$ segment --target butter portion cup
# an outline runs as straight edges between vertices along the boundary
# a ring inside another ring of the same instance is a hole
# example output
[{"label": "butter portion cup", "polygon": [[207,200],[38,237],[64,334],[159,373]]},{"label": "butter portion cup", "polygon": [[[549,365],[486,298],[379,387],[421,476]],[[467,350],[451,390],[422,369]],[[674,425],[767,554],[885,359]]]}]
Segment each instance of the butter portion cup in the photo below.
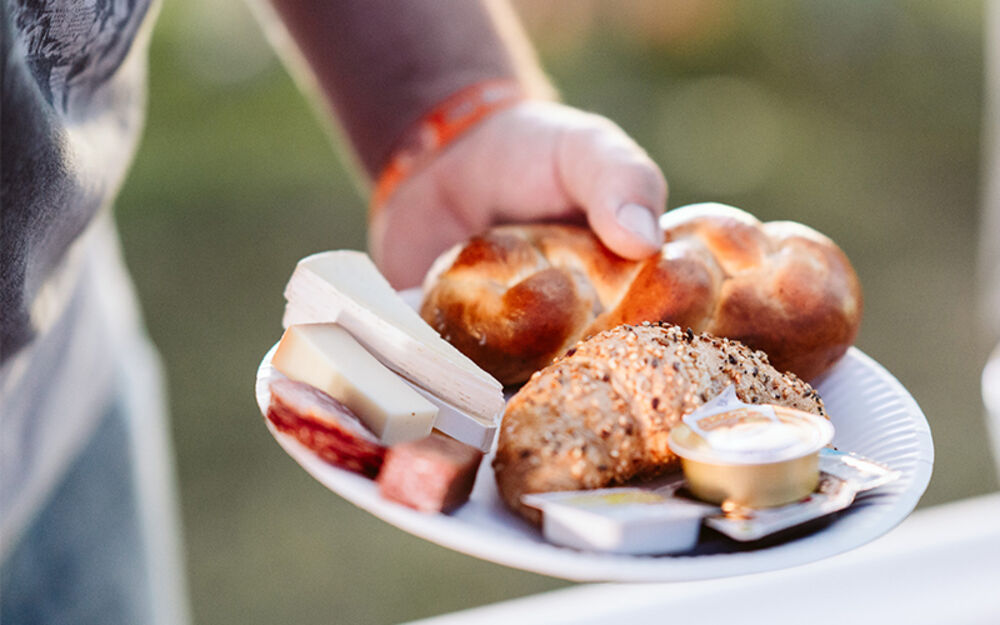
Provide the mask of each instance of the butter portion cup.
[{"label": "butter portion cup", "polygon": [[819,483],[819,451],[831,442],[834,432],[832,424],[824,418],[798,410],[779,406],[731,403],[721,410],[696,411],[687,417],[671,431],[668,441],[671,449],[680,457],[683,472],[692,495],[706,502],[760,508],[779,506],[801,500],[813,492]]}]

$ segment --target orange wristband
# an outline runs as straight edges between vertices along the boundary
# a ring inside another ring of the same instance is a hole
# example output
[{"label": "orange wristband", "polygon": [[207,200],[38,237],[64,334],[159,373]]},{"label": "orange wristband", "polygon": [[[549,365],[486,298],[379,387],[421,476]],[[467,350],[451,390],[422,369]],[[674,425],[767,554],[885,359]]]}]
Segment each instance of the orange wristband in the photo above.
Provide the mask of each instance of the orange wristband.
[{"label": "orange wristband", "polygon": [[523,89],[517,81],[509,79],[496,79],[477,83],[467,87],[450,96],[418,121],[395,148],[392,155],[377,179],[372,196],[371,207],[373,211],[382,206],[402,182],[419,169],[437,153],[484,118],[523,99]]}]

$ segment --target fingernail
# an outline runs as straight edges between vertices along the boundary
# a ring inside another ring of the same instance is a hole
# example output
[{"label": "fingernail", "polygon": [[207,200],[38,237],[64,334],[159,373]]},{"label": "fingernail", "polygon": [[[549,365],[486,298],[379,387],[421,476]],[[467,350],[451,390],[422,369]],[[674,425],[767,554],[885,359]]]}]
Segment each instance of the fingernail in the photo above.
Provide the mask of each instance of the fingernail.
[{"label": "fingernail", "polygon": [[662,232],[651,210],[638,204],[632,203],[626,203],[619,208],[616,216],[619,224],[642,239],[651,246],[658,247],[662,244]]}]

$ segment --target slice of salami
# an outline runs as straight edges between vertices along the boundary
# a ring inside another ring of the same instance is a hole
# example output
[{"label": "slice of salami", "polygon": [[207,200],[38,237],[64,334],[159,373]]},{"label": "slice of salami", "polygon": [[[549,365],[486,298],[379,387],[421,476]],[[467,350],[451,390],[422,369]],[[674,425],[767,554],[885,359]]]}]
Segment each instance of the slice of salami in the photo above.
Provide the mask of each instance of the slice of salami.
[{"label": "slice of salami", "polygon": [[379,443],[378,438],[361,423],[351,410],[329,395],[307,384],[286,379],[278,379],[270,384],[271,400],[266,416],[279,431],[292,436],[330,464],[373,478],[378,474],[385,456],[386,448]]}]

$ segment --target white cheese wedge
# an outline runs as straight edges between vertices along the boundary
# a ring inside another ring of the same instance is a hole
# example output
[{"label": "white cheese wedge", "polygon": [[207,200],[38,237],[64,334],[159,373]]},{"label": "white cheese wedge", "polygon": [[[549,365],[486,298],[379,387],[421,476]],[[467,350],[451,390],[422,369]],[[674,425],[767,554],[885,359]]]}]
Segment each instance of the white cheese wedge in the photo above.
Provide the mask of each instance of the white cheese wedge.
[{"label": "white cheese wedge", "polygon": [[[284,292],[287,302],[283,323],[287,327],[297,324],[335,322],[346,329],[385,365],[459,409],[481,429],[495,428],[504,409],[504,401],[501,384],[441,337],[395,292],[368,256],[361,252],[344,250],[319,253],[300,260]],[[439,428],[447,434],[455,435],[443,426]]]},{"label": "white cheese wedge", "polygon": [[438,410],[437,406],[416,392],[377,360],[344,329],[334,324],[312,324],[308,325],[294,325],[286,329],[272,359],[272,366],[291,379],[309,384],[325,392],[351,409],[379,438],[383,444],[388,445],[424,437],[431,432]]}]

